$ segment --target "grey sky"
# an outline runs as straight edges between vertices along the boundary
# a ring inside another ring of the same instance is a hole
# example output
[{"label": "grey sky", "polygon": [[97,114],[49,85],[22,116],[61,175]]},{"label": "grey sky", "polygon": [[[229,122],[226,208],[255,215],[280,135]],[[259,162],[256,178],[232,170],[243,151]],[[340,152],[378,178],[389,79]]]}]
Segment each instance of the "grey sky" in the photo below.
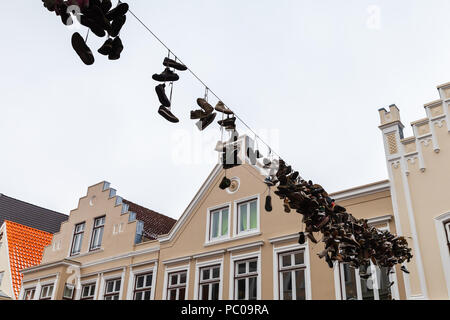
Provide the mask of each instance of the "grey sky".
[{"label": "grey sky", "polygon": [[[169,0],[163,1],[129,0],[130,8],[171,47],[173,51],[256,131],[277,133],[269,135],[280,154],[307,178],[322,184],[329,191],[335,191],[387,178],[377,109],[396,103],[407,126],[406,136],[411,135],[410,122],[424,117],[423,103],[438,99],[436,85],[450,81],[450,41],[448,41],[450,2],[443,0],[419,1],[404,0],[388,1],[349,0],[345,1],[261,0]],[[103,42],[91,34],[89,42],[96,59],[94,66],[86,67],[71,48],[70,37],[74,31],[63,26],[58,18],[43,7],[40,0],[28,1],[4,1],[0,58],[0,192],[51,209],[66,213],[77,207],[78,199],[85,195],[87,187],[103,180],[108,180],[121,196],[175,218],[181,215],[213,167],[215,142],[220,138],[219,126],[213,125],[201,136],[188,116],[197,98],[203,95],[204,89],[189,73],[179,73],[182,79],[175,84],[173,111],[182,121],[178,125],[170,124],[157,114],[158,104],[151,75],[163,71],[162,61],[167,52],[130,14],[121,35],[125,48],[119,61],[111,61],[95,52]],[[173,159],[181,147],[192,151],[183,159]],[[372,14],[380,10],[380,25]],[[200,161],[201,157],[209,157],[209,161]]]}]

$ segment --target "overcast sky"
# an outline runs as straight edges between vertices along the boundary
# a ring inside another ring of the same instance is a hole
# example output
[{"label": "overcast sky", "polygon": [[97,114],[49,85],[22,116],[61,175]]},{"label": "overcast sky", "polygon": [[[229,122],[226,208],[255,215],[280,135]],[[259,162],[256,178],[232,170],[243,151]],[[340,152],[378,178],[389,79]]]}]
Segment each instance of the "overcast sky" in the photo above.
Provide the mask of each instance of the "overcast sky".
[{"label": "overcast sky", "polygon": [[[422,104],[438,99],[436,86],[450,81],[449,0],[346,1],[322,0],[169,0],[163,1],[129,0],[130,8],[197,74],[242,118],[306,178],[321,184],[330,192],[387,179],[387,173],[379,124],[378,109],[395,103],[400,109],[407,136],[413,134],[408,123],[426,116]],[[167,52],[130,14],[121,35],[125,48],[119,61],[111,61],[95,52],[104,41],[91,34],[88,43],[97,59],[93,66],[85,66],[72,49],[70,38],[75,30],[67,28],[54,14],[47,11],[39,0],[2,2],[0,66],[0,193],[67,214],[77,207],[78,199],[86,194],[88,186],[107,180],[124,198],[178,219],[214,166],[216,154],[213,149],[221,134],[217,123],[201,134],[189,118],[189,111],[196,108],[196,99],[204,94],[204,88],[189,73],[179,73],[181,78],[174,86],[173,112],[181,121],[172,125],[157,114],[159,105],[151,75],[163,71],[162,61]],[[87,29],[81,28],[79,32],[84,36]]]}]

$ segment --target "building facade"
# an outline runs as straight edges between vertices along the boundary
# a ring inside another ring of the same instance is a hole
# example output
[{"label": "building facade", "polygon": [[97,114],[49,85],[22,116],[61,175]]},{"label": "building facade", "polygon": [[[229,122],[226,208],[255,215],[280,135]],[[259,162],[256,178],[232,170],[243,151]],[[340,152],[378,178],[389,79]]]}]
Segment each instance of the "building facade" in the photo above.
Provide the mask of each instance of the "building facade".
[{"label": "building facade", "polygon": [[367,219],[371,225],[406,237],[414,252],[414,258],[407,266],[411,274],[402,273],[399,266],[390,274],[372,265],[370,279],[360,279],[358,271],[337,262],[332,269],[317,256],[323,249],[323,243],[298,244],[298,235],[301,230],[301,214],[284,212],[282,200],[273,196],[273,212],[265,211],[265,198],[269,191],[257,165],[253,165],[243,151],[254,142],[245,135],[235,142],[240,148],[243,165],[227,170],[227,177],[232,179],[232,186],[225,190],[218,188],[225,174],[220,164],[215,167],[176,224],[160,215],[149,220],[144,209],[141,216],[136,216],[137,205],[133,208],[125,201],[105,182],[89,187],[86,195],[80,199],[79,204],[45,250],[41,265],[22,270],[24,275],[20,297],[24,299],[60,299],[195,300],[199,299],[246,300],[272,300],[397,299],[448,299],[450,287],[448,280],[449,265],[448,226],[450,208],[445,199],[450,179],[450,148],[447,95],[450,85],[440,86],[441,99],[426,106],[427,118],[413,123],[415,137],[404,139],[398,108],[392,105],[390,111],[380,110],[382,135],[385,142],[389,179],[332,194],[337,201],[356,217]]}]

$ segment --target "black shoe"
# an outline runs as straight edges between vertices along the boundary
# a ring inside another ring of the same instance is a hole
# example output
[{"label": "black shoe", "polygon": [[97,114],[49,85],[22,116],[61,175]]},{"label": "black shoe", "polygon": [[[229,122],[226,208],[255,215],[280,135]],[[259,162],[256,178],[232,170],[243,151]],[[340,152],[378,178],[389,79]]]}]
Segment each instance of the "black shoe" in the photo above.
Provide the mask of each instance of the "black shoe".
[{"label": "black shoe", "polygon": [[231,180],[229,179],[225,176],[222,181],[219,187],[220,187],[220,189],[224,190],[230,187],[231,185]]},{"label": "black shoe", "polygon": [[168,68],[167,68],[160,74],[155,74],[151,77],[156,81],[163,82],[173,81],[177,81],[179,80],[179,76]]},{"label": "black shoe", "polygon": [[158,113],[163,117],[170,122],[174,123],[178,123],[179,121],[179,120],[176,116],[171,113],[170,109],[167,108],[163,106],[160,106]]},{"label": "black shoe", "polygon": [[216,106],[215,109],[215,110],[223,113],[229,115],[233,114],[233,111],[232,111],[226,107],[224,103],[221,101],[219,101]]},{"label": "black shoe", "polygon": [[298,243],[302,245],[306,243],[306,239],[305,234],[304,232],[300,232],[299,234],[299,238]]},{"label": "black shoe", "polygon": [[401,272],[402,271],[405,273],[410,274],[410,273],[405,266],[402,266],[401,268]]},{"label": "black shoe", "polygon": [[239,150],[235,149],[232,151],[228,151],[227,148],[224,148],[224,151],[222,155],[222,164],[224,169],[230,169],[241,165],[242,163],[238,156],[238,151]]},{"label": "black shoe", "polygon": [[166,57],[163,62],[163,65],[170,68],[173,68],[180,71],[186,71],[188,68],[184,65],[180,63],[176,62],[176,61]]},{"label": "black shoe", "polygon": [[207,114],[202,110],[195,110],[190,112],[191,116],[190,115],[191,120],[194,120],[206,118],[209,115]]},{"label": "black shoe", "polygon": [[219,125],[224,127],[233,126],[235,125],[236,119],[235,117],[230,117],[232,118],[228,118],[223,120],[218,121],[218,123]]},{"label": "black shoe", "polygon": [[272,212],[273,208],[272,207],[272,199],[270,195],[269,194],[266,198],[265,206],[265,210],[268,212]]},{"label": "black shoe", "polygon": [[160,102],[163,106],[170,108],[171,106],[171,104],[165,93],[165,84],[161,84],[157,86],[156,85],[155,90],[156,92]]},{"label": "black shoe", "polygon": [[113,40],[114,39],[110,38],[105,41],[105,42],[102,46],[102,47],[98,49],[98,52],[103,55],[107,56],[111,53],[113,46],[112,47],[113,41]]},{"label": "black shoe", "polygon": [[197,100],[197,104],[209,115],[213,113],[214,109],[206,100],[202,98],[198,98]]},{"label": "black shoe", "polygon": [[116,19],[121,16],[125,15],[128,11],[129,9],[129,5],[126,3],[121,3],[113,9],[111,10],[105,15],[108,20],[111,21]]},{"label": "black shoe", "polygon": [[109,33],[109,34],[111,37],[115,37],[119,35],[120,31],[125,23],[126,21],[126,16],[124,15],[122,16],[121,16],[116,19],[115,18],[111,24],[111,27]]},{"label": "black shoe", "polygon": [[201,131],[205,130],[214,120],[217,114],[215,113],[213,113],[204,118],[199,120],[196,124],[200,131]]},{"label": "black shoe", "polygon": [[102,0],[100,6],[100,7],[105,15],[109,12],[112,7],[112,3],[111,0]]},{"label": "black shoe", "polygon": [[122,50],[123,52],[123,48],[124,48],[121,40],[120,37],[117,37],[113,40],[112,45],[112,49],[109,55],[109,60],[118,60],[120,57]]},{"label": "black shoe", "polygon": [[80,34],[77,32],[73,34],[71,42],[72,42],[72,46],[83,62],[87,65],[91,65],[93,64],[95,60],[93,55],[91,51]]},{"label": "black shoe", "polygon": [[106,34],[105,30],[98,24],[93,20],[84,15],[81,15],[80,20],[80,24],[84,26],[89,28],[95,35],[101,38],[105,36]]}]

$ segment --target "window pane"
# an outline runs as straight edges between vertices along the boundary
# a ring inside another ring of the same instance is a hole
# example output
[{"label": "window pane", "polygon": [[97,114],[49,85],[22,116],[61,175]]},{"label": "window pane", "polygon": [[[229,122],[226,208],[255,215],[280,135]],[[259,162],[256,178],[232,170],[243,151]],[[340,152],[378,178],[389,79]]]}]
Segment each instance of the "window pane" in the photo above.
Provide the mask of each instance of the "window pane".
[{"label": "window pane", "polygon": [[202,279],[205,280],[209,280],[210,278],[210,269],[204,269],[202,273]]},{"label": "window pane", "polygon": [[169,299],[172,300],[176,300],[176,295],[177,291],[175,288],[174,290],[170,290],[169,293]]},{"label": "window pane", "polygon": [[381,269],[377,267],[377,273],[379,281],[379,299],[382,300],[392,300],[392,295],[390,287],[390,281],[387,268],[381,268]]},{"label": "window pane", "polygon": [[304,253],[303,251],[299,253],[296,253],[295,256],[295,264],[298,265],[303,265],[304,263]]},{"label": "window pane", "polygon": [[86,297],[89,296],[89,287],[83,287],[82,296],[82,297]]},{"label": "window pane", "polygon": [[63,295],[65,298],[72,298],[73,290],[73,288],[71,287],[65,286],[64,290]]},{"label": "window pane", "polygon": [[51,297],[53,292],[53,286],[50,286],[48,289],[48,297]]},{"label": "window pane", "polygon": [[257,261],[252,261],[250,262],[249,263],[249,272],[257,272]]},{"label": "window pane", "polygon": [[298,270],[295,272],[295,276],[296,294],[296,300],[306,300],[306,296],[305,279],[305,270]]},{"label": "window pane", "polygon": [[135,295],[135,300],[142,300],[142,292],[137,292]]},{"label": "window pane", "polygon": [[92,285],[88,288],[90,288],[90,296],[94,296],[95,292],[95,285]]},{"label": "window pane", "polygon": [[109,281],[107,284],[106,294],[107,293],[112,293],[114,290],[114,283],[113,281]]},{"label": "window pane", "polygon": [[149,290],[147,291],[145,291],[144,295],[143,300],[151,300],[151,291]]},{"label": "window pane", "polygon": [[292,272],[288,271],[290,272],[286,272],[282,273],[283,291],[283,300],[291,300],[293,299],[292,290]]},{"label": "window pane", "polygon": [[282,256],[282,265],[283,267],[287,267],[291,266],[291,261],[292,261],[290,253],[289,255],[286,255]]},{"label": "window pane", "polygon": [[146,280],[145,285],[146,287],[150,287],[152,284],[152,274],[150,274],[146,276]]},{"label": "window pane", "polygon": [[240,220],[240,226],[239,230],[242,231],[246,231],[247,229],[247,204],[244,204],[239,206]]},{"label": "window pane", "polygon": [[358,299],[356,282],[355,269],[351,268],[346,264],[343,265],[344,273],[345,289],[346,295],[346,299],[349,300],[356,300]]},{"label": "window pane", "polygon": [[219,217],[220,213],[218,212],[216,212],[212,214],[212,223],[211,238],[217,238],[219,235]]},{"label": "window pane", "polygon": [[118,280],[116,281],[115,282],[115,292],[116,292],[120,291],[121,281],[122,280]]},{"label": "window pane", "polygon": [[251,277],[253,278],[249,278],[249,300],[257,300],[257,278],[255,277]]},{"label": "window pane", "polygon": [[184,284],[186,283],[187,273],[182,273],[180,276],[180,284]]},{"label": "window pane", "polygon": [[201,288],[201,300],[208,300],[209,298],[209,284],[205,284],[207,285],[202,285]]},{"label": "window pane", "polygon": [[219,283],[214,283],[211,285],[212,289],[211,287],[212,293],[211,300],[219,300]]},{"label": "window pane", "polygon": [[213,278],[216,279],[220,277],[220,268],[218,267],[216,268],[214,268],[213,271]]},{"label": "window pane", "polygon": [[[374,285],[372,276],[368,279],[366,279],[360,278],[362,295],[362,299],[365,300],[374,300],[375,298],[373,289]],[[368,273],[371,273],[370,268],[368,271],[366,267],[362,266],[361,265],[360,270],[362,273],[366,273],[366,269]]]},{"label": "window pane", "polygon": [[136,284],[136,288],[143,288],[144,284],[144,276],[139,276],[138,278],[137,276]]},{"label": "window pane", "polygon": [[176,285],[178,282],[178,275],[172,275],[171,278],[171,285]]},{"label": "window pane", "polygon": [[250,203],[250,229],[252,230],[257,229],[257,203],[258,202],[254,201]]},{"label": "window pane", "polygon": [[178,300],[184,301],[185,299],[185,288],[180,288],[179,291],[179,296]]},{"label": "window pane", "polygon": [[244,300],[246,295],[246,279],[241,279],[237,281],[237,299],[240,300]]},{"label": "window pane", "polygon": [[239,263],[238,266],[238,274],[245,274],[246,272],[246,263]]},{"label": "window pane", "polygon": [[228,233],[228,222],[229,214],[228,209],[226,209],[222,211],[222,227],[221,234],[222,236],[226,236]]}]

